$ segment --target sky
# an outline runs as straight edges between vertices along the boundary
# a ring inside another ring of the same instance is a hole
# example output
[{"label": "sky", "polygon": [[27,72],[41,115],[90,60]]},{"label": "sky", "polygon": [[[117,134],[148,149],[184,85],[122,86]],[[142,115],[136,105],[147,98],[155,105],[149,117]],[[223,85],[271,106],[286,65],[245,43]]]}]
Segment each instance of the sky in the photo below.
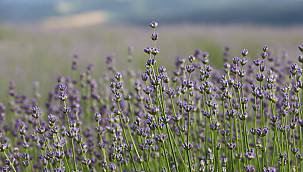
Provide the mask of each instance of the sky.
[{"label": "sky", "polygon": [[39,22],[51,19],[55,17],[61,17],[93,13],[99,12],[103,16],[102,23],[109,23],[138,24],[144,23],[151,19],[155,19],[174,24],[183,23],[233,24],[234,23],[240,24],[273,25],[299,25],[303,24],[303,13],[301,12],[303,8],[303,0],[214,0],[42,0],[0,0],[0,23],[20,23]]}]

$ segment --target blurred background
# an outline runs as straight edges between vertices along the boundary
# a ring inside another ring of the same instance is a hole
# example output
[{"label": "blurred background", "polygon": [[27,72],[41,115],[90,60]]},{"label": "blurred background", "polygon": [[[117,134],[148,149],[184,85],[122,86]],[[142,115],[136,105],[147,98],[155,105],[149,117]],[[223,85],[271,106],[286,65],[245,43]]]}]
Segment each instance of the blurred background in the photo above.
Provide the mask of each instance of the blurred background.
[{"label": "blurred background", "polygon": [[150,39],[151,29],[147,26],[150,21],[155,20],[159,21],[159,45],[161,50],[159,60],[168,67],[173,67],[172,60],[177,56],[186,57],[198,49],[209,52],[211,63],[219,68],[223,65],[223,52],[225,45],[231,48],[231,56],[237,56],[242,48],[247,48],[250,52],[248,57],[255,58],[264,44],[268,44],[277,57],[287,53],[287,57],[294,60],[298,54],[297,45],[303,42],[303,0],[214,0],[117,0],[0,0],[0,96],[5,96],[9,80],[15,81],[19,90],[31,94],[33,81],[39,81],[42,90],[49,88],[59,74],[67,74],[70,70],[70,66],[73,55],[77,54],[83,68],[91,62],[95,67],[95,73],[100,76],[104,71],[105,58],[110,55],[115,57],[118,69],[124,70],[128,55],[128,47],[132,47],[134,61],[131,67],[142,68],[146,58],[143,53],[143,48],[151,44]]}]

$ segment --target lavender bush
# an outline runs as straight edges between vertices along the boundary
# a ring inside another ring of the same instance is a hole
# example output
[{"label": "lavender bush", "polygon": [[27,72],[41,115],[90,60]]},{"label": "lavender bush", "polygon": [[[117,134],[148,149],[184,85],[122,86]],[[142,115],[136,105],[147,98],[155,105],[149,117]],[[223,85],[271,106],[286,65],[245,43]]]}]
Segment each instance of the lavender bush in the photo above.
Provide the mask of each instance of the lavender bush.
[{"label": "lavender bush", "polygon": [[[279,58],[273,55],[268,46],[264,46],[259,57],[252,59],[245,48],[238,57],[229,58],[229,47],[224,52],[224,70],[214,69],[209,65],[209,53],[196,50],[188,59],[177,57],[174,70],[169,71],[157,62],[160,51],[157,45],[158,37],[158,22],[151,22],[151,46],[144,49],[146,56],[145,72],[130,70],[119,72],[115,69],[113,56],[106,59],[108,72],[100,81],[93,77],[93,65],[88,65],[84,73],[78,68],[77,55],[73,59],[70,76],[59,76],[57,85],[50,92],[45,103],[39,96],[38,88],[34,90],[35,94],[30,98],[18,93],[13,82],[10,83],[7,101],[0,105],[0,123],[1,127],[0,142],[1,160],[0,165],[3,171],[147,171],[227,171],[244,171],[248,172],[261,171],[267,172],[282,171],[301,171],[303,167],[302,161],[303,157],[303,110],[302,106],[303,86],[302,70],[303,66],[303,46],[298,46],[301,52],[296,63],[287,62],[285,58]],[[129,57],[133,54],[130,48]]]}]

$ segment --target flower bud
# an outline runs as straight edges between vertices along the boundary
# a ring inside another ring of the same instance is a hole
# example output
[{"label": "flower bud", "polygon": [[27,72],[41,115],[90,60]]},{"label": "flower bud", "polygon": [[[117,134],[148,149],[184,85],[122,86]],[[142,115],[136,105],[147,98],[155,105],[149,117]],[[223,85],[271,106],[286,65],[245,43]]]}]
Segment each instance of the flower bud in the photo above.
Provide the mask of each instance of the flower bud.
[{"label": "flower bud", "polygon": [[156,21],[154,21],[150,23],[149,26],[154,29],[158,27],[159,23]]}]

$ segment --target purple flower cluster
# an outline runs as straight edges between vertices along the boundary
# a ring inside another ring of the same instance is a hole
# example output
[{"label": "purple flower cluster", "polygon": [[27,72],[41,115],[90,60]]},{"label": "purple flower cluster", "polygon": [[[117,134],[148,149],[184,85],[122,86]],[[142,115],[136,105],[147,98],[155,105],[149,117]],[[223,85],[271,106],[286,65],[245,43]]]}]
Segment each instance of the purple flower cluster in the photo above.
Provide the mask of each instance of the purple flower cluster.
[{"label": "purple flower cluster", "polygon": [[[152,45],[144,49],[146,57],[145,69],[143,72],[130,69],[123,72],[117,72],[112,55],[105,58],[108,72],[102,79],[96,79],[93,74],[94,65],[89,65],[83,72],[78,66],[78,56],[74,56],[71,68],[71,76],[60,76],[57,83],[49,93],[46,100],[41,99],[37,88],[32,98],[18,93],[13,81],[9,85],[7,102],[0,104],[0,166],[2,171],[148,171],[243,171],[250,172],[301,171],[303,167],[303,110],[302,106],[303,96],[303,45],[299,46],[300,54],[297,61],[287,66],[288,62],[274,55],[267,45],[262,48],[259,56],[251,58],[247,49],[241,50],[239,57],[230,57],[229,48],[225,47],[224,58],[224,69],[213,69],[209,63],[210,54],[197,50],[186,58],[176,57],[175,69],[169,70],[159,64],[160,50],[157,43],[159,36],[157,32],[159,22],[153,22],[149,25],[152,30],[151,39]],[[128,55],[132,57],[131,48]]]}]

